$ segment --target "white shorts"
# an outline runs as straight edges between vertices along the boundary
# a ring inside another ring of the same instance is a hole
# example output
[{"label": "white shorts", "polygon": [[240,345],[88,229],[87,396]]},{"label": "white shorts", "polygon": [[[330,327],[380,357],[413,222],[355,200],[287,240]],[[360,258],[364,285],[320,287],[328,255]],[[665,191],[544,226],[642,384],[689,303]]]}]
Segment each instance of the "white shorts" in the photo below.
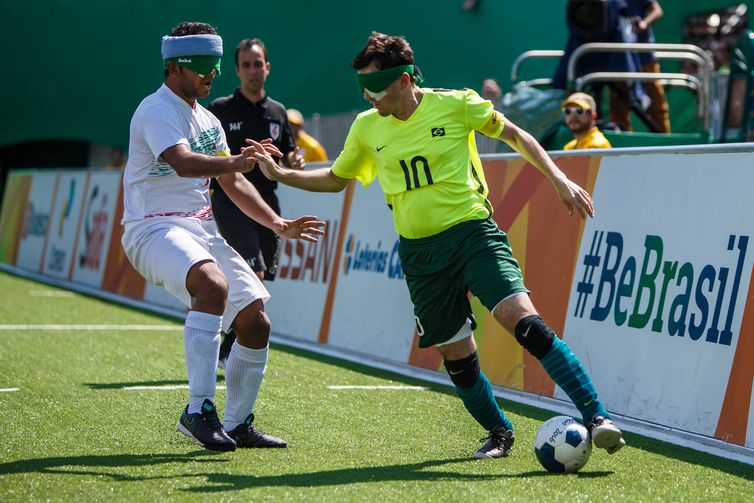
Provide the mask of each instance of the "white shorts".
[{"label": "white shorts", "polygon": [[238,312],[257,299],[266,302],[271,296],[259,279],[247,264],[219,233],[214,220],[171,216],[150,218],[143,221],[127,223],[121,241],[127,257],[136,270],[148,281],[163,288],[190,308],[193,300],[186,286],[187,275],[192,266],[200,261],[212,260],[218,265],[228,281],[228,297],[222,323],[224,331],[228,331]]}]

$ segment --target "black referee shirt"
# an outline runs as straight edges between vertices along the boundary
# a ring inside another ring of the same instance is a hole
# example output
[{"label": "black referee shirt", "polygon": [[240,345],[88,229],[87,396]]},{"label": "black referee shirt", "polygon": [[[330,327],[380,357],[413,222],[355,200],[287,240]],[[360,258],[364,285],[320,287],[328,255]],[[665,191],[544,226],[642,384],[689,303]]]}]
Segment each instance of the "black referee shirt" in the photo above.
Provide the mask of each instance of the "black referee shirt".
[{"label": "black referee shirt", "polygon": [[[285,107],[280,103],[266,96],[258,102],[254,103],[247,99],[238,88],[233,95],[215,99],[208,108],[220,121],[224,129],[231,154],[235,155],[240,153],[240,148],[246,146],[244,139],[248,138],[259,141],[270,137],[284,156],[295,149],[295,143],[288,120]],[[255,186],[262,196],[270,196],[277,187],[277,182],[268,179],[256,168],[244,175]],[[224,193],[214,178],[211,185],[216,192]]]}]

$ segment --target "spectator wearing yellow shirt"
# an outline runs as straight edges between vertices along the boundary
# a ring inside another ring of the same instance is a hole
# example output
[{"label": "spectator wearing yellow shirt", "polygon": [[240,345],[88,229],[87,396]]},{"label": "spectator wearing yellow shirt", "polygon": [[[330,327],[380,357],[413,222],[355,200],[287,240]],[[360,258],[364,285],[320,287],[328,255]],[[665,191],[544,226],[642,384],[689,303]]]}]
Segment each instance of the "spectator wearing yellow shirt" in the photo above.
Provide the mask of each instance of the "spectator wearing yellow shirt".
[{"label": "spectator wearing yellow shirt", "polygon": [[312,136],[305,132],[304,127],[305,124],[303,116],[297,109],[287,109],[287,115],[296,145],[301,149],[305,162],[318,162],[327,160],[327,155],[323,146]]},{"label": "spectator wearing yellow shirt", "polygon": [[571,94],[562,104],[561,107],[566,125],[574,135],[574,139],[567,143],[562,149],[566,150],[604,148],[611,148],[611,144],[597,127],[596,122],[597,115],[595,102],[591,95],[581,92]]}]

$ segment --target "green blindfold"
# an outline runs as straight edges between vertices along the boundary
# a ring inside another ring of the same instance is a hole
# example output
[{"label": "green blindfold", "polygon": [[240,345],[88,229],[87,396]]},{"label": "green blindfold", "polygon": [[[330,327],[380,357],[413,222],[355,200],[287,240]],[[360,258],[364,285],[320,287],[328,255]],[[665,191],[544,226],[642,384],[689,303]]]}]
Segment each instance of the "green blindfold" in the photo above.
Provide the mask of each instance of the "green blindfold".
[{"label": "green blindfold", "polygon": [[416,78],[418,83],[423,82],[423,76],[416,65],[401,65],[373,72],[356,74],[356,79],[362,95],[366,89],[375,93],[380,93],[395,81],[405,72]]},{"label": "green blindfold", "polygon": [[165,61],[166,67],[168,61],[172,62],[179,66],[187,68],[197,73],[201,77],[211,74],[214,69],[216,71],[218,76],[220,75],[221,57],[217,56],[179,56],[181,57],[170,58]]}]

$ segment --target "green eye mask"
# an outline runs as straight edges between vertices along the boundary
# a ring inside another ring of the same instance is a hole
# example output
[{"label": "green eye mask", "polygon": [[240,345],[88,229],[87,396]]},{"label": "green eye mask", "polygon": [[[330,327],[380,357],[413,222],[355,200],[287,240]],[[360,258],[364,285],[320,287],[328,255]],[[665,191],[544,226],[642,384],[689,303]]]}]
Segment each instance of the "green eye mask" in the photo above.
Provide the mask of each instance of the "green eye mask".
[{"label": "green eye mask", "polygon": [[396,80],[405,72],[417,78],[417,82],[420,83],[424,80],[416,65],[402,65],[381,70],[367,73],[356,73],[356,79],[362,95],[366,89],[375,93],[380,93]]},{"label": "green eye mask", "polygon": [[217,56],[182,56],[178,57],[170,58],[164,61],[167,65],[167,61],[171,61],[180,66],[185,67],[197,73],[201,77],[208,75],[214,70],[216,70],[219,77],[220,73],[220,68],[221,58]]}]

